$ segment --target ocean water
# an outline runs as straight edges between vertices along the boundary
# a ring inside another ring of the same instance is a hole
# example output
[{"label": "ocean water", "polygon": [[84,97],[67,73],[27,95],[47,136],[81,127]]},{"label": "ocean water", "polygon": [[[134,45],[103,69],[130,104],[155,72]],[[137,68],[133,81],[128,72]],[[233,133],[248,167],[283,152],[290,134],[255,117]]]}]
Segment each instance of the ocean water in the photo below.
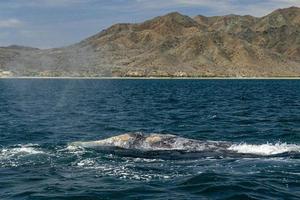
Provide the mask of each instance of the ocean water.
[{"label": "ocean water", "polygon": [[[300,81],[296,80],[67,80],[9,79],[0,81],[0,199],[108,199],[300,199]],[[227,142],[231,144],[227,150],[232,153],[219,152],[215,155],[202,153],[199,157],[178,156],[171,159],[164,157],[149,158],[137,155],[129,156],[100,152],[92,149],[76,148],[69,144],[75,141],[93,141],[121,134],[126,132],[159,133],[170,133],[181,137],[205,141]]]}]

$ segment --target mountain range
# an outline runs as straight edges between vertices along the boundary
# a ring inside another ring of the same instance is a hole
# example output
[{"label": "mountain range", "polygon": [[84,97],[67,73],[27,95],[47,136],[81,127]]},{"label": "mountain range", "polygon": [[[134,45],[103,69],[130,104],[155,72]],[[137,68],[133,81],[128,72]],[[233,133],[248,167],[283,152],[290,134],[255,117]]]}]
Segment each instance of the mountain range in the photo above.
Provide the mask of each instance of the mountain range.
[{"label": "mountain range", "polygon": [[14,45],[0,48],[0,76],[22,76],[55,77],[65,76],[76,77],[276,77],[285,76],[289,77],[300,76],[300,7],[292,7],[283,9],[279,9],[263,17],[232,15],[207,17],[199,15],[192,18],[174,11],[166,15],[157,17],[141,23],[133,24],[128,23],[116,24],[104,30],[99,33],[80,42],[66,47],[49,49],[41,49]]}]

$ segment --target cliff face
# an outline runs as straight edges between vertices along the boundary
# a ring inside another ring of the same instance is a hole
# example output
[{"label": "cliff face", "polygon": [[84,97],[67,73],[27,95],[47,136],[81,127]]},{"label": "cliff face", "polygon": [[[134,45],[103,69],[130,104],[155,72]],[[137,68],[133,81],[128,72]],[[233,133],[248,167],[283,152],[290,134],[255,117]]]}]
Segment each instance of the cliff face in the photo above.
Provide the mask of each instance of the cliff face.
[{"label": "cliff face", "polygon": [[233,15],[212,17],[198,16],[191,18],[175,12],[149,20],[139,24],[117,24],[77,44],[63,48],[56,49],[42,50],[20,47],[14,47],[0,48],[0,69],[12,71],[15,75],[46,76],[300,76],[300,8],[292,7],[290,8],[277,10],[268,15],[261,18]]}]

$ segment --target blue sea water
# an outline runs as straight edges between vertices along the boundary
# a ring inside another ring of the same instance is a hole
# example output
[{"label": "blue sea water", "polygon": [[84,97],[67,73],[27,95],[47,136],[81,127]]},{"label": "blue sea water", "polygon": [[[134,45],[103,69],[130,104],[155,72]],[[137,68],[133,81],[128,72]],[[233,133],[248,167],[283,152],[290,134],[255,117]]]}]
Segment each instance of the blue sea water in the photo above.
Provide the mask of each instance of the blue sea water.
[{"label": "blue sea water", "polygon": [[[0,81],[0,199],[150,199],[300,199],[300,81],[296,80],[70,80],[8,79]],[[232,143],[231,149],[236,156],[221,154],[216,157],[207,155],[191,159],[185,158],[171,159],[159,158],[129,157],[99,152],[91,149],[73,148],[68,144],[75,141],[88,141],[106,138],[128,132],[159,133],[170,133],[182,137],[200,140],[224,141]]]}]

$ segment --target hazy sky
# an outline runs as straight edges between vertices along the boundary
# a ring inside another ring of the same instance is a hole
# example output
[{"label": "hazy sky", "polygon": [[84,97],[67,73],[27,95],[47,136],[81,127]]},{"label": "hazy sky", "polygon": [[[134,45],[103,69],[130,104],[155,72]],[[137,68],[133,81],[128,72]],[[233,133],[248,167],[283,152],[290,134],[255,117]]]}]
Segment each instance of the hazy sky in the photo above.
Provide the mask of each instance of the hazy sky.
[{"label": "hazy sky", "polygon": [[173,11],[177,11],[190,16],[194,16],[199,14],[209,16],[215,15],[236,14],[248,14],[256,16],[262,16],[278,8],[294,6],[300,7],[300,0],[0,0],[0,46],[4,46],[16,44],[43,48],[58,47],[74,43],[94,34],[115,23],[124,22],[140,22],[147,19]]}]

